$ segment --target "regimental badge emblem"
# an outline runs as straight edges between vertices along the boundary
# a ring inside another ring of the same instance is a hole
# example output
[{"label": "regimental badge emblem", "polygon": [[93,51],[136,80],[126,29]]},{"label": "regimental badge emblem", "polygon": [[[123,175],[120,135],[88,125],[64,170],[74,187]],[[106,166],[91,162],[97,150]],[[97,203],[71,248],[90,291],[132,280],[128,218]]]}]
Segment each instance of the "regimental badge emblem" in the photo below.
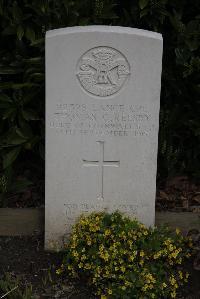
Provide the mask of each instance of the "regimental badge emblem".
[{"label": "regimental badge emblem", "polygon": [[81,56],[77,64],[77,77],[81,85],[85,90],[91,94],[101,97],[105,97],[109,96],[118,92],[126,81],[130,73],[130,67],[128,62],[124,55],[117,50],[110,47],[97,47],[89,50]]}]

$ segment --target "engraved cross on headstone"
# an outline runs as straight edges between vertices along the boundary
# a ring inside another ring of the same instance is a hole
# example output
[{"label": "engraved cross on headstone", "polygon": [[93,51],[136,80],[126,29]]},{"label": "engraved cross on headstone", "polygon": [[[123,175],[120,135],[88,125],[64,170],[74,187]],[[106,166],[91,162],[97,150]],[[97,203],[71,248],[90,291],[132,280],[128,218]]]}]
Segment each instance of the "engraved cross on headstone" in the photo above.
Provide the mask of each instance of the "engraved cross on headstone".
[{"label": "engraved cross on headstone", "polygon": [[92,161],[86,160],[83,159],[84,164],[82,165],[88,167],[97,166],[99,169],[99,176],[100,184],[99,182],[100,189],[99,193],[98,198],[99,199],[103,200],[104,198],[104,167],[119,167],[120,163],[120,161],[105,161],[104,158],[104,141],[97,141],[98,144],[99,142],[100,150],[100,156],[99,160]]}]

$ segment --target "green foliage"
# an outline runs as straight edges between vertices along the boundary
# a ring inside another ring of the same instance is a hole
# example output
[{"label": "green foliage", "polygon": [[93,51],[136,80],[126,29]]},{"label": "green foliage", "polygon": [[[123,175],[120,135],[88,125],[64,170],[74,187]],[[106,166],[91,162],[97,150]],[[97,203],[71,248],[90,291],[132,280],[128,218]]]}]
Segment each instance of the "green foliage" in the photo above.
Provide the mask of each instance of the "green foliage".
[{"label": "green foliage", "polygon": [[82,216],[73,228],[69,242],[66,246],[63,263],[60,269],[57,270],[57,274],[66,273],[77,279],[83,279],[94,288],[94,293],[103,299],[110,298],[170,298],[176,298],[180,287],[187,282],[188,274],[183,271],[181,266],[185,259],[189,257],[192,245],[191,240],[183,237],[178,229],[174,233],[166,228],[148,228],[134,219],[122,216],[118,211],[111,214],[103,213],[93,213],[87,216]]},{"label": "green foliage", "polygon": [[12,277],[7,272],[4,277],[0,281],[0,298],[15,299],[31,299],[35,298],[32,295],[32,288],[27,286],[26,286],[24,290],[21,289],[20,282],[19,283],[18,279],[15,279]]},{"label": "green foliage", "polygon": [[26,0],[0,0],[0,42],[1,46],[0,55],[0,170],[3,174],[7,167],[22,168],[20,163],[26,159],[37,159],[39,165],[43,165],[41,161],[44,157],[44,81],[45,77],[44,62],[44,38],[46,30],[69,26],[98,24],[128,26],[156,31],[163,34],[164,44],[160,128],[158,166],[159,177],[164,177],[179,172],[199,176],[200,162],[200,126],[199,122],[200,104],[200,99],[199,71],[200,67],[199,46],[200,27],[199,22],[199,0],[194,0],[191,5],[188,1],[156,0],[86,0],[82,1],[76,0],[47,1],[43,0],[30,1]]},{"label": "green foliage", "polygon": [[24,177],[22,177],[16,178],[16,173],[14,172],[12,167],[7,167],[2,175],[0,175],[0,207],[7,207],[8,203],[8,199],[10,195],[20,193],[24,191],[28,186],[32,185],[32,182],[26,178]]}]

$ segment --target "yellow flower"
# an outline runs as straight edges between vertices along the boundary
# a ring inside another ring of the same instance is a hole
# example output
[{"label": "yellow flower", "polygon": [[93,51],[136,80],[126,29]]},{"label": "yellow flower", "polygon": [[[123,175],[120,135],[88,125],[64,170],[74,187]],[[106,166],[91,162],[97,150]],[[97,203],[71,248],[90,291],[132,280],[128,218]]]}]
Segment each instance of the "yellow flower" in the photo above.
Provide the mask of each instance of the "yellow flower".
[{"label": "yellow flower", "polygon": [[102,243],[99,247],[100,252],[101,251],[104,250],[104,245]]},{"label": "yellow flower", "polygon": [[101,299],[107,299],[107,296],[103,295],[101,295]]},{"label": "yellow flower", "polygon": [[159,251],[155,254],[154,254],[153,258],[156,259],[157,259],[161,256],[162,252],[163,251]]},{"label": "yellow flower", "polygon": [[144,251],[140,251],[140,257],[144,257],[145,253],[144,255]]},{"label": "yellow flower", "polygon": [[182,262],[182,258],[179,258],[177,261],[178,264],[181,264]]},{"label": "yellow flower", "polygon": [[149,285],[147,284],[145,284],[142,288],[142,289],[144,292],[148,289]]},{"label": "yellow flower", "polygon": [[99,275],[102,271],[100,267],[98,266],[96,269],[96,270]]},{"label": "yellow flower", "polygon": [[109,275],[110,272],[107,270],[106,271],[106,275]]},{"label": "yellow flower", "polygon": [[145,279],[146,277],[146,282],[149,283],[155,283],[156,281],[152,274],[151,273],[147,273],[149,274],[146,274]]},{"label": "yellow flower", "polygon": [[112,294],[112,290],[110,289],[108,289],[108,294],[111,295]]},{"label": "yellow flower", "polygon": [[57,269],[56,272],[57,275],[60,275],[62,273],[62,269]]},{"label": "yellow flower", "polygon": [[88,263],[87,262],[84,268],[87,269],[91,269],[91,265]]},{"label": "yellow flower", "polygon": [[185,276],[184,282],[188,282],[189,273],[186,273]]},{"label": "yellow flower", "polygon": [[178,271],[180,279],[183,279],[183,275],[182,271]]},{"label": "yellow flower", "polygon": [[165,288],[167,287],[167,285],[164,281],[164,283],[162,283],[162,287]]},{"label": "yellow flower", "polygon": [[78,252],[76,251],[72,251],[72,255],[75,257],[78,257]]},{"label": "yellow flower", "polygon": [[170,294],[171,296],[171,298],[176,298],[176,292],[174,291]]},{"label": "yellow flower", "polygon": [[129,286],[130,284],[130,282],[126,280],[125,282],[125,286]]},{"label": "yellow flower", "polygon": [[171,250],[171,253],[174,249],[174,246],[171,244],[170,243],[168,248],[170,252]]},{"label": "yellow flower", "polygon": [[82,255],[81,260],[83,261],[87,259],[86,255],[84,255],[86,254]]},{"label": "yellow flower", "polygon": [[142,267],[144,263],[144,262],[142,259],[139,263]]},{"label": "yellow flower", "polygon": [[140,228],[145,229],[146,229],[146,226],[144,224],[140,224]]},{"label": "yellow flower", "polygon": [[92,244],[91,240],[88,240],[87,243],[88,247],[89,246]]},{"label": "yellow flower", "polygon": [[171,244],[171,241],[173,241],[169,238],[164,241],[164,245],[169,246],[167,245]]},{"label": "yellow flower", "polygon": [[110,260],[109,259],[109,253],[107,252],[102,252],[102,250],[99,254],[101,258],[105,260],[106,261]]},{"label": "yellow flower", "polygon": [[176,228],[176,234],[179,235],[180,233],[180,229],[178,228]]},{"label": "yellow flower", "polygon": [[104,235],[107,236],[111,235],[111,230],[110,229],[106,229]]},{"label": "yellow flower", "polygon": [[171,284],[171,285],[175,286],[176,284],[176,280],[173,275],[169,278],[169,280]]},{"label": "yellow flower", "polygon": [[129,256],[129,261],[133,261],[135,257],[133,256]]},{"label": "yellow flower", "polygon": [[172,260],[169,260],[169,264],[172,265],[174,264]]},{"label": "yellow flower", "polygon": [[147,285],[149,286],[149,289],[153,289],[153,285],[151,284]]},{"label": "yellow flower", "polygon": [[71,246],[72,249],[75,249],[77,244],[78,243],[73,242]]},{"label": "yellow flower", "polygon": [[78,264],[78,267],[81,268],[83,267],[83,263],[82,262]]},{"label": "yellow flower", "polygon": [[179,250],[176,250],[170,254],[170,257],[173,257],[175,260],[178,254],[179,254]]}]

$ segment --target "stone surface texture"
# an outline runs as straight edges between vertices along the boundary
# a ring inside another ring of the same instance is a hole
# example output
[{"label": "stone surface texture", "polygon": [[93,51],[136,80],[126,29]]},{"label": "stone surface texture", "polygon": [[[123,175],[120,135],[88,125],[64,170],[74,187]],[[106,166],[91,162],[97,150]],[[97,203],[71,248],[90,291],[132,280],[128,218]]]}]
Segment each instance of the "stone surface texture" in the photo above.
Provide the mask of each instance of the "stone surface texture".
[{"label": "stone surface texture", "polygon": [[80,214],[95,211],[110,211],[119,210],[137,218],[147,225],[154,225],[158,133],[162,51],[162,36],[157,33],[132,28],[109,26],[87,26],[66,28],[48,31],[46,35],[46,194],[45,217],[45,248],[51,250],[62,247],[63,238],[67,238],[73,224]]}]

